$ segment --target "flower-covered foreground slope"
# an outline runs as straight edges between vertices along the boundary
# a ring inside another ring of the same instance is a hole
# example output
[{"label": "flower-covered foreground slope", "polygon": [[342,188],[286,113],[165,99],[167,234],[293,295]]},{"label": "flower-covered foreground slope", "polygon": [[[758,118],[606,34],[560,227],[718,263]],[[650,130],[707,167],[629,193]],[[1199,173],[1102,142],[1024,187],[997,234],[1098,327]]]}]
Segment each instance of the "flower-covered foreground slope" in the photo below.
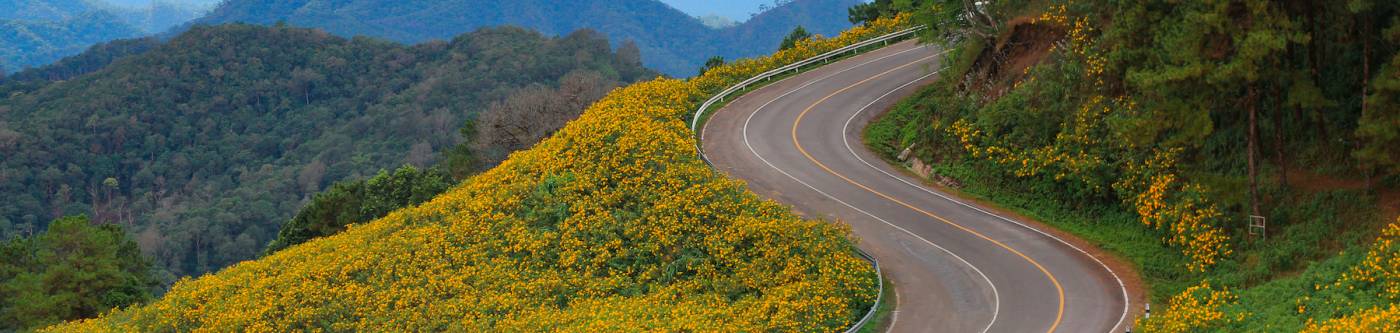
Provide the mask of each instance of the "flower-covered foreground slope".
[{"label": "flower-covered foreground slope", "polygon": [[904,19],[871,23],[833,38],[811,40],[767,58],[740,61],[689,81],[660,79],[615,90],[551,138],[421,206],[402,210],[336,235],[296,246],[259,260],[241,263],[218,273],[177,283],[166,296],[152,304],[113,312],[100,318],[48,328],[53,331],[272,331],[297,330],[426,331],[835,331],[852,324],[875,299],[876,277],[869,264],[855,256],[847,231],[835,224],[800,219],[783,206],[758,198],[739,183],[716,174],[697,159],[693,135],[682,120],[700,99],[730,83],[792,61],[895,30]]}]

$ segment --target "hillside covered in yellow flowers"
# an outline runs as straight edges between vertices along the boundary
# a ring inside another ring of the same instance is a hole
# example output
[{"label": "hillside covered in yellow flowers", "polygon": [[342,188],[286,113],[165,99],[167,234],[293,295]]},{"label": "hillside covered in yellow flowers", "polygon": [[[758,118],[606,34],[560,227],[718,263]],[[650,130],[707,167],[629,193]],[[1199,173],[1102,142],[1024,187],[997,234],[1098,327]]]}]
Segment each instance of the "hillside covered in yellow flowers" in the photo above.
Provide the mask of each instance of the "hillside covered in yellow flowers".
[{"label": "hillside covered in yellow flowers", "polygon": [[877,278],[871,266],[854,254],[854,240],[838,223],[800,219],[783,206],[764,200],[706,167],[696,156],[694,137],[683,121],[703,98],[748,76],[903,27],[907,18],[875,21],[832,38],[815,38],[768,57],[738,61],[689,80],[658,79],[615,90],[552,137],[423,205],[394,212],[383,218],[202,277],[180,281],[162,298],[146,305],[115,311],[96,319],[49,327],[47,331],[279,331],[288,329],[386,331],[614,331],[619,330],[834,331],[854,323],[875,300]]}]

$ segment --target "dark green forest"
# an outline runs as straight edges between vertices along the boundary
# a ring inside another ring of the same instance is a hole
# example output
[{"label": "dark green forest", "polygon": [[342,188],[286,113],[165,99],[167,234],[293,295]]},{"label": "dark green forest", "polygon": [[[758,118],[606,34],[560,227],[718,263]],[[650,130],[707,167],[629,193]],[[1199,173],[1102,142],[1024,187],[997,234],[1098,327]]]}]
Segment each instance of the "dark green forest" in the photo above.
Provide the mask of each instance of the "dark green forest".
[{"label": "dark green forest", "polygon": [[[544,92],[573,95],[573,103],[587,105],[591,94],[564,90],[571,84],[603,89],[657,75],[642,67],[638,49],[625,43],[615,52],[600,34],[586,30],[555,38],[518,28],[485,29],[451,39],[409,46],[370,38],[344,39],[317,30],[233,24],[224,26],[198,26],[144,53],[119,59],[96,72],[69,78],[58,68],[83,64],[60,64],[26,80],[8,80],[0,86],[0,179],[0,193],[8,200],[0,205],[0,231],[6,239],[41,233],[48,221],[64,215],[89,214],[93,223],[123,225],[162,270],[167,284],[176,276],[195,275],[255,257],[277,234],[280,226],[316,194],[338,180],[364,179],[382,170],[407,165],[427,167],[447,159],[443,170],[460,177],[489,166],[493,155],[516,148],[471,142],[484,125],[462,126],[472,121],[499,127],[519,125],[519,117],[493,121],[489,109],[509,109],[509,98]],[[532,132],[518,134],[518,145],[548,133],[548,121],[531,121]]]},{"label": "dark green forest", "polygon": [[67,320],[94,317],[110,309],[143,303],[151,299],[159,284],[150,261],[120,225],[93,225],[83,216],[61,218],[50,223],[48,230],[29,237],[13,238],[0,243],[0,330],[19,330],[37,328]]},{"label": "dark green forest", "polygon": [[[1391,270],[1371,282],[1348,280],[1373,268],[1361,264],[1368,251],[1382,259],[1390,240],[1380,231],[1400,214],[1400,27],[1400,2],[1363,0],[1325,2],[1236,0],[1232,1],[1011,1],[973,8],[960,1],[880,1],[850,10],[853,23],[907,9],[931,27],[923,40],[950,48],[940,80],[901,104],[866,129],[867,144],[893,160],[908,148],[937,182],[1073,232],[1133,262],[1148,284],[1154,319],[1139,323],[1147,331],[1296,331],[1315,323],[1374,312],[1400,300]],[[1202,313],[1223,313],[1218,318],[1190,317]]]},{"label": "dark green forest", "polygon": [[[372,178],[343,180],[318,193],[289,221],[283,224],[277,236],[263,252],[267,254],[319,237],[335,234],[352,224],[367,222],[399,209],[423,203],[446,191],[457,181],[500,164],[510,153],[531,147],[579,116],[584,110],[620,84],[595,72],[575,71],[561,78],[556,89],[544,84],[536,84],[517,90],[502,100],[494,102],[477,117],[470,118],[458,131],[465,142],[445,150],[435,166],[422,170],[409,164],[391,172],[382,170]],[[636,52],[625,45],[621,53]]]},{"label": "dark green forest", "polygon": [[261,0],[230,0],[196,22],[213,24],[239,22],[269,25],[282,21],[294,26],[322,28],[336,35],[347,36],[366,35],[409,43],[446,38],[481,27],[515,25],[558,36],[583,28],[596,29],[617,43],[630,40],[638,45],[648,67],[673,76],[691,76],[710,56],[723,56],[729,60],[771,53],[788,32],[800,24],[814,33],[830,36],[851,27],[845,20],[845,11],[860,0],[805,0],[787,1],[736,26],[720,29],[710,28],[697,19],[655,0],[621,0],[548,1],[536,0],[499,1],[489,0],[457,1],[438,0],[409,2],[378,0],[335,1],[319,0],[265,1]]},{"label": "dark green forest", "polygon": [[264,255],[320,237],[331,235],[344,230],[348,225],[366,222],[382,217],[395,210],[425,202],[450,188],[454,183],[451,177],[435,168],[423,170],[410,166],[404,166],[392,172],[382,171],[370,179],[341,181],[336,183],[326,190],[313,196],[312,200],[299,211],[292,219],[281,226],[277,236],[264,251]]}]

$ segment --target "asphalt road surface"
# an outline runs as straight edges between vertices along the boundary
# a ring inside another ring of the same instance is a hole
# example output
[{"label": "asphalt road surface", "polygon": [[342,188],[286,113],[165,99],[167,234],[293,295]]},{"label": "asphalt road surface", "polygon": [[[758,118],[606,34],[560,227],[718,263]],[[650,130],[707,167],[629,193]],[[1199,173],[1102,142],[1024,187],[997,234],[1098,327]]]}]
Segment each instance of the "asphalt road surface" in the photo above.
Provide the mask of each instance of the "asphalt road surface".
[{"label": "asphalt road surface", "polygon": [[873,117],[935,78],[942,54],[937,47],[904,42],[840,61],[769,85],[742,96],[716,112],[702,131],[703,149],[719,171],[746,181],[755,192],[790,205],[807,217],[842,221],[850,225],[862,248],[879,260],[887,277],[893,281],[898,296],[891,332],[1123,332],[1128,325],[1126,292],[1118,277],[1097,259],[1051,235],[947,195],[898,170],[864,147],[859,134]]}]

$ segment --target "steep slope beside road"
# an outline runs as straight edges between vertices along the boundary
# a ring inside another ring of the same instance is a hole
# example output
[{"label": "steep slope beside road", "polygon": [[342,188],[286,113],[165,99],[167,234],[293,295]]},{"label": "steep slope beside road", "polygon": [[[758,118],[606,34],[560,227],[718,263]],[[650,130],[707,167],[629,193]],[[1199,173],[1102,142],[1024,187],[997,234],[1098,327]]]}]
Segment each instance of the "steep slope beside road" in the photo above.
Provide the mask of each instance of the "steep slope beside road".
[{"label": "steep slope beside road", "polygon": [[878,259],[897,288],[899,302],[892,327],[895,331],[972,332],[1000,331],[1029,332],[1118,332],[1126,323],[1126,293],[1114,273],[1088,254],[1045,233],[962,202],[922,185],[887,165],[858,143],[860,127],[874,115],[931,78],[940,56],[939,49],[905,42],[817,69],[753,91],[717,111],[703,131],[703,147],[718,169],[748,182],[756,192],[795,206],[811,218],[828,217],[846,221],[861,240],[861,246]]}]

